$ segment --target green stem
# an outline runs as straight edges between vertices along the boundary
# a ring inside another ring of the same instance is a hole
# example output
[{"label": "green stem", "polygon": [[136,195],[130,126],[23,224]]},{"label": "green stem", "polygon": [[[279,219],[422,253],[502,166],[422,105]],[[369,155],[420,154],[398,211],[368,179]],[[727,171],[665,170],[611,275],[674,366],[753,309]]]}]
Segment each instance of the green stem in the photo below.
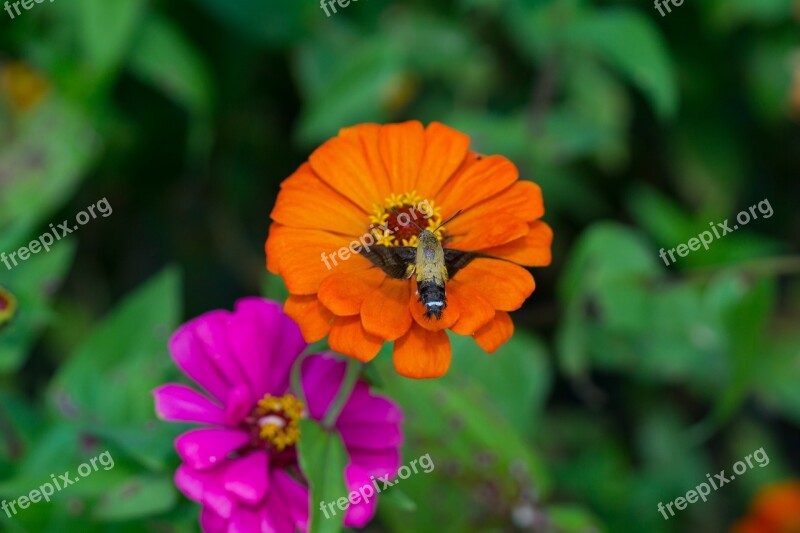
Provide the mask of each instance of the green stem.
[{"label": "green stem", "polygon": [[302,401],[305,406],[309,406],[302,385],[302,365],[304,361],[310,354],[306,353],[297,358],[293,366],[291,372],[291,385],[297,397]]},{"label": "green stem", "polygon": [[347,363],[347,369],[341,386],[324,419],[322,424],[325,429],[329,431],[333,429],[344,405],[349,398],[354,388],[362,368],[362,363],[352,358],[348,358]]}]

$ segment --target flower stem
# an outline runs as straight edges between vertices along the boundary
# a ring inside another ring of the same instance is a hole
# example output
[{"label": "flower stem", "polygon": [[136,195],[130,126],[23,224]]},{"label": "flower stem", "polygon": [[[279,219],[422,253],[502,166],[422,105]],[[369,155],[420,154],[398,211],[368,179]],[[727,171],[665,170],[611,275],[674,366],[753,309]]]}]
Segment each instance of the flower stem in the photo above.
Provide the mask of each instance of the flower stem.
[{"label": "flower stem", "polygon": [[346,402],[349,398],[354,388],[362,368],[362,363],[351,358],[347,358],[347,367],[343,382],[323,421],[323,427],[329,431],[333,429],[338,418]]},{"label": "flower stem", "polygon": [[291,386],[296,395],[303,403],[307,409],[308,404],[302,384],[302,366],[305,359],[310,354],[306,353],[300,355],[293,365],[291,372]]}]

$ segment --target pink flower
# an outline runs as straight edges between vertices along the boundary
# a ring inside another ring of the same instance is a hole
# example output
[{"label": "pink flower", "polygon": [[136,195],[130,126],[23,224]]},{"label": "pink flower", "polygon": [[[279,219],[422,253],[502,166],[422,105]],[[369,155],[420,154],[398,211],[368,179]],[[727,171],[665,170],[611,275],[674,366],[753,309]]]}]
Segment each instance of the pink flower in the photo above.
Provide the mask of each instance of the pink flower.
[{"label": "pink flower", "polygon": [[[308,530],[309,490],[297,460],[296,444],[302,437],[296,423],[303,416],[322,421],[343,380],[347,364],[328,354],[315,354],[304,359],[301,370],[302,382],[308,405],[304,405],[290,390],[290,374],[293,365],[306,346],[298,326],[282,312],[279,303],[253,298],[238,301],[234,312],[214,311],[186,323],[174,334],[169,345],[174,360],[184,373],[210,394],[210,398],[185,385],[169,384],[155,390],[156,410],[160,418],[171,421],[199,423],[208,427],[190,430],[176,439],[176,448],[183,462],[174,476],[177,487],[189,498],[202,504],[201,526],[208,533],[274,531],[278,533]],[[371,394],[366,383],[357,382],[334,427],[341,435],[350,459],[344,473],[349,492],[372,482],[369,478],[396,474],[400,461],[402,411],[391,401]],[[353,505],[345,512],[345,526],[362,527],[374,517],[376,500]]]}]

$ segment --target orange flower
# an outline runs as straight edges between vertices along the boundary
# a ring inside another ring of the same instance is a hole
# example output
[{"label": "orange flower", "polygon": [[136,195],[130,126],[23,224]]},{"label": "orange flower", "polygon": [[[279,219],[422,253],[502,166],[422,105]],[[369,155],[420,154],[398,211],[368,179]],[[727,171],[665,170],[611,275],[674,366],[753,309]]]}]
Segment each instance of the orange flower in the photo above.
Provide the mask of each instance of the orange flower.
[{"label": "orange flower", "polygon": [[766,487],[758,493],[751,506],[749,515],[732,528],[732,533],[800,533],[800,481],[790,481]]},{"label": "orange flower", "polygon": [[[508,312],[518,309],[535,288],[533,276],[523,266],[544,266],[550,264],[552,231],[540,218],[544,213],[540,188],[534,182],[518,180],[517,168],[503,156],[483,157],[469,150],[469,137],[435,121],[425,129],[418,121],[383,126],[366,124],[344,129],[312,153],[311,158],[283,183],[271,217],[273,221],[266,245],[268,270],[282,276],[290,293],[284,310],[299,324],[307,341],[314,342],[328,335],[331,349],[365,362],[374,358],[385,341],[394,341],[393,358],[396,371],[411,378],[435,378],[445,374],[451,362],[451,346],[445,330],[472,337],[490,354],[511,337],[514,328]],[[456,250],[481,253],[445,282],[446,300],[440,318],[426,316],[426,307],[419,301],[415,276],[397,280],[359,252],[381,248],[392,256],[417,245],[420,228],[433,231],[461,209],[463,213],[434,233],[448,255],[460,254]]]}]

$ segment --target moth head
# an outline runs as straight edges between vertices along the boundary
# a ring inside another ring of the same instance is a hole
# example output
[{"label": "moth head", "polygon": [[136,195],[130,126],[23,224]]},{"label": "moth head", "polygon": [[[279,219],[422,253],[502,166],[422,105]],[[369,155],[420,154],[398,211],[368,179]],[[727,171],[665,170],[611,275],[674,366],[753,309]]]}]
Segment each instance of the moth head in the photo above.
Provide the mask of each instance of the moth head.
[{"label": "moth head", "polygon": [[422,230],[419,234],[418,239],[419,241],[419,245],[426,247],[435,247],[439,242],[434,232],[427,230]]}]

